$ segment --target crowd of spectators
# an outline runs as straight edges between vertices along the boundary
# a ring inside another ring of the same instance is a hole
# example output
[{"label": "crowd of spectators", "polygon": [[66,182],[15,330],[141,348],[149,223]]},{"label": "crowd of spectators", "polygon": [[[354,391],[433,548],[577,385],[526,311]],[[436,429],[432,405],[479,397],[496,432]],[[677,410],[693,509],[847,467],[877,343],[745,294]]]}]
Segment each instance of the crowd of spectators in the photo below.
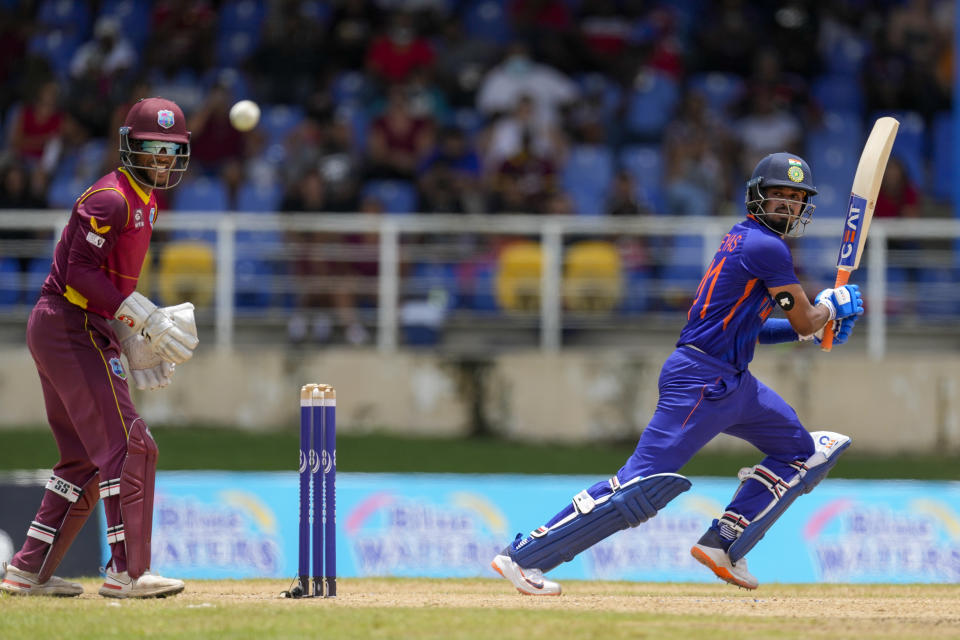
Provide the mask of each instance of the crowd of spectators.
[{"label": "crowd of spectators", "polygon": [[[117,164],[117,127],[134,99],[156,94],[176,100],[185,111],[193,137],[190,178],[210,177],[224,192],[224,209],[340,212],[385,211],[615,215],[707,215],[740,213],[744,180],[762,155],[787,148],[807,155],[816,177],[827,184],[836,172],[828,160],[862,143],[866,125],[878,112],[908,114],[918,141],[897,146],[900,171],[893,171],[889,215],[919,215],[921,191],[945,202],[950,190],[936,179],[936,137],[952,104],[954,2],[945,0],[794,0],[772,3],[737,0],[276,0],[31,0],[0,2],[0,178],[0,207],[68,207],[85,184]],[[231,128],[226,114],[233,100],[252,97],[264,108],[264,119],[256,131],[244,135]],[[195,204],[181,186],[160,204],[189,211]],[[253,205],[244,194],[254,184],[272,195]]]}]

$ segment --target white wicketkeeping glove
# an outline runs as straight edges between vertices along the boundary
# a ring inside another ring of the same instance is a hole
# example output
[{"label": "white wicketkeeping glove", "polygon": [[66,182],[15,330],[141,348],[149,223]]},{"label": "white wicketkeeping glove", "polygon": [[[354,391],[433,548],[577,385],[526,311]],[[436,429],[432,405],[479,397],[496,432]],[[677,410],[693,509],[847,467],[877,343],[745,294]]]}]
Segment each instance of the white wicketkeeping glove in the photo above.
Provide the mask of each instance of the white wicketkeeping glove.
[{"label": "white wicketkeeping glove", "polygon": [[112,324],[123,352],[127,357],[131,376],[137,388],[141,390],[153,390],[166,387],[170,384],[175,369],[175,365],[164,360],[151,349],[149,344],[142,335],[135,333],[120,321],[114,320]]},{"label": "white wicketkeeping glove", "polygon": [[193,319],[193,304],[187,303],[165,308],[159,308],[142,294],[134,292],[124,300],[117,311],[115,317],[135,333],[141,333],[146,339],[151,350],[165,361],[175,364],[182,364],[191,358],[198,342],[195,323]]}]

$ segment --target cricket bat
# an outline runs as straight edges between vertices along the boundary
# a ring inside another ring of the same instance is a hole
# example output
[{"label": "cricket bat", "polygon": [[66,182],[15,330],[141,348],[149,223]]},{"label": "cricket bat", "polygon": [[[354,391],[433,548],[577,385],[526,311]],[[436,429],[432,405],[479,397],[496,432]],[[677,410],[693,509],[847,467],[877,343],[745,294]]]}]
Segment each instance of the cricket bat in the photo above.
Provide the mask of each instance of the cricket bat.
[{"label": "cricket bat", "polygon": [[[892,117],[881,117],[875,123],[861,155],[853,182],[844,224],[837,266],[835,289],[848,283],[852,273],[859,266],[873,215],[876,201],[889,157],[900,123]],[[821,343],[821,350],[831,351],[834,337],[832,321],[827,323]]]}]

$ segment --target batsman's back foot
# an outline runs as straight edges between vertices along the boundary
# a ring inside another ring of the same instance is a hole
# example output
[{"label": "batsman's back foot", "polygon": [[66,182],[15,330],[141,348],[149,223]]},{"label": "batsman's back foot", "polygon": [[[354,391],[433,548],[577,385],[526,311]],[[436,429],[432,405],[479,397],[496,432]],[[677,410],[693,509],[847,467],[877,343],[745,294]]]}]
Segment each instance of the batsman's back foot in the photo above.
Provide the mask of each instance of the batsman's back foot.
[{"label": "batsman's back foot", "polygon": [[146,572],[136,579],[131,578],[126,571],[122,572],[114,572],[107,569],[105,573],[105,581],[98,591],[101,596],[120,599],[133,598],[162,598],[178,594],[184,590],[185,586],[184,581],[164,577]]},{"label": "batsman's back foot", "polygon": [[708,568],[720,579],[739,587],[750,590],[756,589],[759,585],[758,580],[748,571],[746,559],[742,558],[735,563],[731,562],[730,558],[714,529],[710,529],[691,549],[691,554],[695,559]]},{"label": "batsman's back foot", "polygon": [[560,595],[562,590],[558,583],[544,578],[542,572],[538,569],[524,569],[503,552],[496,556],[491,563],[493,570],[512,583],[521,594],[541,596]]},{"label": "batsman's back foot", "polygon": [[67,581],[54,575],[44,582],[39,582],[38,574],[24,571],[12,565],[4,563],[4,578],[0,585],[0,591],[16,595],[38,596],[74,597],[84,593],[81,584]]}]

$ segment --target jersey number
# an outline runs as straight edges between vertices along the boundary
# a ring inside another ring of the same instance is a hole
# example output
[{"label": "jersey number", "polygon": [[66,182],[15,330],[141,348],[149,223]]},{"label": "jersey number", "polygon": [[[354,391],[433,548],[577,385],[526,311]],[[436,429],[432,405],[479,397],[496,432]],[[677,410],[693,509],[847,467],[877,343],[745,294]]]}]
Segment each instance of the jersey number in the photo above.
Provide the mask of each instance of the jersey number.
[{"label": "jersey number", "polygon": [[[705,317],[712,295],[713,291],[727,256],[724,256],[718,263],[714,260],[700,282],[697,290],[695,300],[688,311],[688,321],[694,310],[701,302],[701,298],[705,294],[699,314],[700,319]],[[708,288],[707,285],[708,280],[710,283]]]}]

